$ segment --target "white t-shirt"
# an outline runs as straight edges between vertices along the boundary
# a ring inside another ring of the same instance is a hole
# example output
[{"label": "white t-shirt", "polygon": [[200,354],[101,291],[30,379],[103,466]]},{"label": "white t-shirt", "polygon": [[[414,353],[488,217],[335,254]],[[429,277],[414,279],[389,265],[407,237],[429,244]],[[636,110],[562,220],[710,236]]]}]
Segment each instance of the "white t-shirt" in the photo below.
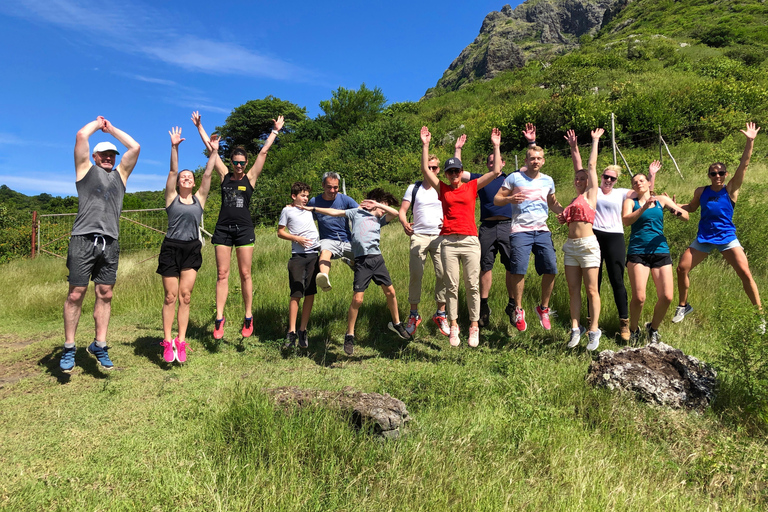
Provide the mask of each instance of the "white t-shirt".
[{"label": "white t-shirt", "polygon": [[279,226],[284,226],[291,234],[311,239],[314,243],[309,247],[305,247],[299,243],[292,241],[292,253],[314,253],[318,252],[319,246],[319,234],[314,222],[312,212],[292,206],[285,206],[281,212],[279,220]]},{"label": "white t-shirt", "polygon": [[[443,221],[443,213],[442,204],[435,188],[425,189],[422,184],[417,191],[415,201],[412,205],[413,211],[413,230],[415,234],[432,235],[439,235],[441,230]],[[416,184],[411,184],[407,189],[402,200],[411,202],[413,198],[413,188]]]},{"label": "white t-shirt", "polygon": [[622,220],[622,212],[623,202],[630,190],[625,188],[614,188],[607,196],[603,193],[601,188],[598,188],[597,195],[595,223],[594,221],[593,228],[603,232],[616,233],[624,233],[624,226]]}]

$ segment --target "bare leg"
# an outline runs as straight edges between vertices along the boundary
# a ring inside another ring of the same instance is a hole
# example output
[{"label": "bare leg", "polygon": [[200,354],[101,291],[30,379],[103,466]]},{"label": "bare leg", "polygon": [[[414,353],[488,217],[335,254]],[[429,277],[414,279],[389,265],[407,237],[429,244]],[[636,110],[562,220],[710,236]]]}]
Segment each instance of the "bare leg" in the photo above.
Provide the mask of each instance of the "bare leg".
[{"label": "bare leg", "polygon": [[582,270],[579,266],[565,265],[565,271],[569,294],[569,300],[571,323],[571,329],[578,329],[580,324],[581,296],[582,274]]},{"label": "bare leg", "polygon": [[637,263],[628,263],[627,269],[630,281],[632,296],[630,303],[630,330],[634,332],[638,329],[639,320],[646,298],[646,290],[647,282],[650,272],[650,268]]},{"label": "bare leg", "polygon": [[394,286],[390,285],[386,286],[384,285],[380,285],[386,297],[387,305],[390,311],[392,319],[394,324],[400,323],[398,307]]},{"label": "bare leg", "polygon": [[594,332],[598,330],[598,322],[601,308],[601,304],[598,286],[598,281],[599,267],[591,267],[582,270],[583,279],[588,299],[588,311],[590,318],[590,324],[588,328],[589,332]]},{"label": "bare leg", "polygon": [[63,312],[65,339],[65,343],[73,344],[75,341],[75,336],[81,313],[83,300],[87,291],[87,286],[70,286],[68,295],[66,299]]},{"label": "bare leg", "polygon": [[240,247],[236,248],[236,254],[238,262],[238,268],[240,276],[242,293],[246,318],[252,318],[252,304],[253,300],[252,281],[251,271],[252,263],[252,258],[254,247]]},{"label": "bare leg", "polygon": [[686,306],[688,299],[688,293],[690,286],[690,281],[689,277],[690,271],[703,261],[708,256],[707,253],[688,247],[681,257],[676,270],[677,276],[677,283],[680,306]]},{"label": "bare leg", "polygon": [[321,250],[319,257],[319,273],[323,273],[328,274],[330,270],[332,254],[331,251],[325,250]]},{"label": "bare leg", "polygon": [[165,293],[164,297],[164,301],[162,309],[162,321],[163,325],[164,339],[169,341],[173,339],[172,334],[172,330],[176,309],[176,304],[179,288],[179,278],[171,276],[162,276],[162,281]]},{"label": "bare leg", "polygon": [[542,277],[542,293],[541,306],[547,308],[549,304],[554,287],[556,274],[543,274]]},{"label": "bare leg", "polygon": [[296,323],[300,302],[300,297],[291,297],[289,303],[289,311],[288,328],[288,332],[296,332]]},{"label": "bare leg", "polygon": [[747,258],[742,247],[737,247],[723,252],[722,254],[724,258],[734,269],[741,280],[746,293],[753,305],[757,306],[759,310],[762,310],[760,298],[758,289],[750,271]]},{"label": "bare leg", "polygon": [[305,296],[303,301],[302,312],[300,327],[300,331],[306,331],[308,324],[315,296],[314,294],[309,296]]},{"label": "bare leg", "polygon": [[654,308],[654,312],[650,327],[657,330],[664,318],[673,299],[674,287],[674,280],[671,265],[666,265],[662,267],[653,269],[651,271],[657,294],[657,302]]},{"label": "bare leg", "polygon": [[508,295],[509,298],[514,298],[515,294],[515,288],[514,275],[507,271],[505,273],[505,282]]},{"label": "bare leg", "polygon": [[215,251],[217,270],[216,297],[216,319],[222,319],[228,295],[228,281],[231,259],[232,247],[226,246],[216,246]]},{"label": "bare leg", "polygon": [[354,335],[355,325],[359,310],[363,302],[364,294],[366,292],[355,292],[351,303],[348,312],[348,324],[347,335]]},{"label": "bare leg", "polygon": [[178,322],[178,339],[185,342],[186,336],[186,332],[189,321],[191,294],[194,287],[197,275],[197,271],[193,269],[182,270],[179,282],[179,305],[177,318]]},{"label": "bare leg", "polygon": [[513,274],[511,279],[514,292],[514,297],[517,308],[522,308],[522,298],[524,289],[525,281],[525,274]]},{"label": "bare leg", "polygon": [[96,341],[106,341],[107,332],[111,313],[111,301],[113,294],[113,285],[99,284],[95,284],[95,290],[96,298],[94,308],[94,315]]}]

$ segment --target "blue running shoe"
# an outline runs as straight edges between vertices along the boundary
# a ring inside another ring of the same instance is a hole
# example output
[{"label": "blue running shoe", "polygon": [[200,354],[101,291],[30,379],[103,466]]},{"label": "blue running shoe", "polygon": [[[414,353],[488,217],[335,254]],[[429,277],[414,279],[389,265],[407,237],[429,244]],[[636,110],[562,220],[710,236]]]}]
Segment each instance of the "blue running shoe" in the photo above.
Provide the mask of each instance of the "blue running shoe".
[{"label": "blue running shoe", "polygon": [[70,348],[64,347],[60,360],[60,367],[61,371],[68,374],[72,372],[74,368],[75,364],[75,359],[76,347],[74,346]]},{"label": "blue running shoe", "polygon": [[95,356],[99,364],[103,369],[108,370],[112,370],[114,366],[111,360],[108,355],[108,347],[101,347],[97,346],[94,340],[87,348],[87,352],[92,355]]}]

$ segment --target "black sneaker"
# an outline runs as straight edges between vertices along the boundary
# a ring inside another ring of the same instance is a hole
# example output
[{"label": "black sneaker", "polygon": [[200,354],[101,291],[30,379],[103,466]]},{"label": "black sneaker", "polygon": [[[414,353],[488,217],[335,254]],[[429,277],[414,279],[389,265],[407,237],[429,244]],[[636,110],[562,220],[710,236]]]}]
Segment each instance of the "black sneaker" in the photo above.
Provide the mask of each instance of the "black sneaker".
[{"label": "black sneaker", "polygon": [[346,334],[344,338],[344,352],[348,355],[352,355],[354,351],[354,343],[355,339],[353,335]]},{"label": "black sneaker", "polygon": [[406,330],[402,323],[393,324],[393,322],[389,322],[388,327],[391,331],[395,332],[400,338],[406,340],[411,339],[411,336]]},{"label": "black sneaker", "polygon": [[485,327],[490,325],[490,318],[491,310],[487,303],[481,301],[480,308],[480,314],[478,322],[478,327]]},{"label": "black sneaker", "polygon": [[288,332],[285,343],[282,345],[281,349],[284,351],[292,351],[295,347],[296,342],[297,338],[297,334],[294,332]]},{"label": "black sneaker", "polygon": [[304,331],[300,330],[298,332],[298,346],[303,349],[307,349],[308,347],[308,339],[307,332],[305,329]]},{"label": "black sneaker", "polygon": [[505,312],[509,318],[510,324],[514,326],[516,325],[517,318],[516,317],[516,308],[514,304],[510,303],[509,302],[505,308]]}]

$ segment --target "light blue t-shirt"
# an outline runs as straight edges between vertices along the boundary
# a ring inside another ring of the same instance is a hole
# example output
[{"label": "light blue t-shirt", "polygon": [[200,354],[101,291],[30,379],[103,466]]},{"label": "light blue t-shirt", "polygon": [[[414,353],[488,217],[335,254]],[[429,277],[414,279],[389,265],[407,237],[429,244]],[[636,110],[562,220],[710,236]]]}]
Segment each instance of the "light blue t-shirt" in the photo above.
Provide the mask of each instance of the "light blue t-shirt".
[{"label": "light blue t-shirt", "polygon": [[350,240],[353,253],[355,258],[368,255],[381,254],[380,245],[380,228],[387,223],[386,216],[378,217],[366,210],[359,208],[355,209],[345,210],[346,217],[349,221],[351,234]]},{"label": "light blue t-shirt", "polygon": [[550,176],[540,173],[538,177],[533,179],[523,172],[515,172],[507,176],[502,186],[514,193],[522,192],[525,200],[520,204],[511,204],[512,210],[512,233],[539,231],[549,231],[547,221],[549,212],[547,200],[548,195],[555,193],[555,184]]}]

